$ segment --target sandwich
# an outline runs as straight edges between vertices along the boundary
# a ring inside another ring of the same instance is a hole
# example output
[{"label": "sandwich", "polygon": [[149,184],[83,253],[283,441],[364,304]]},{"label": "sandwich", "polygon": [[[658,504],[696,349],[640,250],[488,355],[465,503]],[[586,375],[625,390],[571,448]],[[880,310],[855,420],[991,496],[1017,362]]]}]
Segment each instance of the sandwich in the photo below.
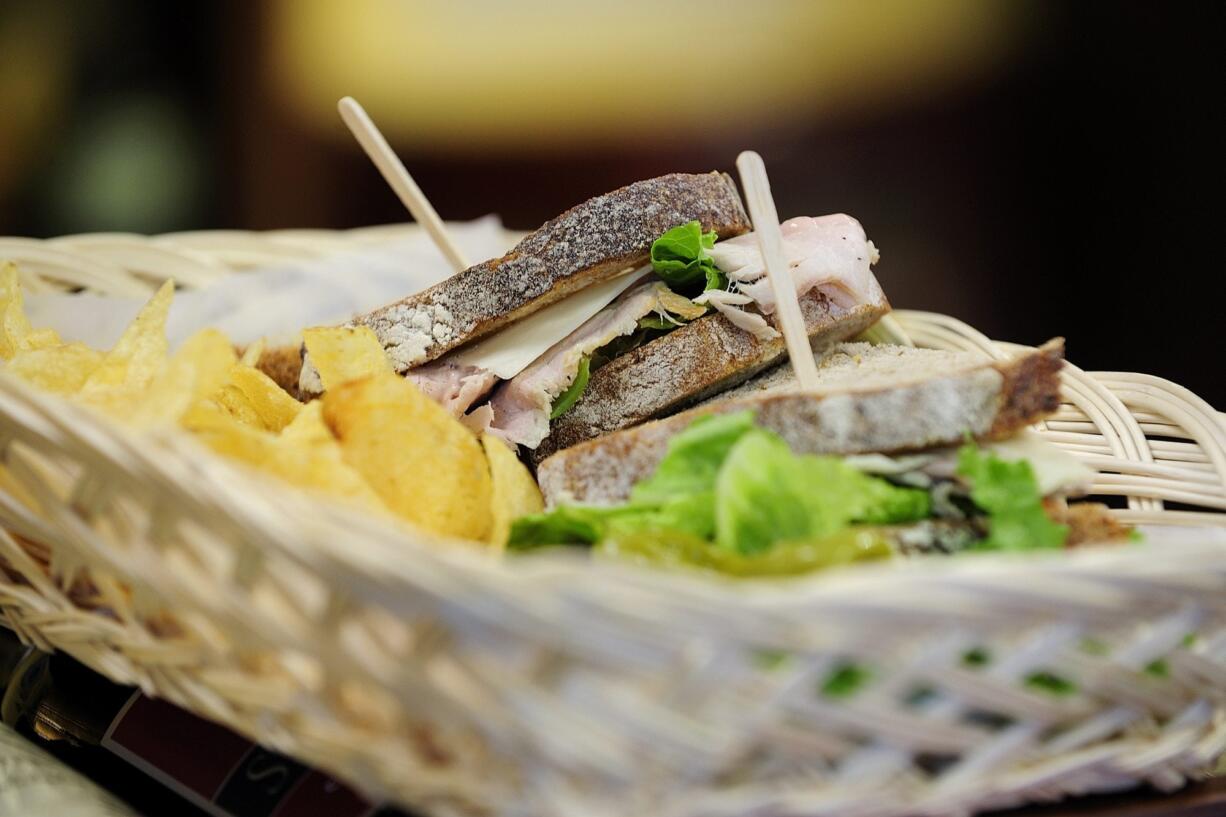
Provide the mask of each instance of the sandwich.
[{"label": "sandwich", "polygon": [[1050,547],[1124,537],[1128,533],[1101,505],[1068,503],[1089,488],[1094,472],[1029,429],[1059,407],[1063,343],[1057,340],[999,361],[976,354],[848,342],[817,354],[819,386],[801,390],[785,363],[717,397],[669,417],[605,435],[556,452],[538,465],[537,476],[548,510],[516,521],[511,547],[572,543],[643,560],[749,574],[788,573],[885,554]]},{"label": "sandwich", "polygon": [[[396,369],[477,431],[488,431],[538,460],[562,448],[680,410],[747,380],[778,363],[787,351],[776,322],[773,294],[736,187],[727,174],[671,174],[636,183],[585,202],[530,233],[506,255],[471,267],[428,289],[352,320],[374,331]],[[846,215],[793,219],[784,225],[785,247],[813,347],[824,348],[859,334],[888,312],[890,306],[870,269],[878,254],[859,223]],[[306,345],[298,391],[308,397],[323,390]]]}]

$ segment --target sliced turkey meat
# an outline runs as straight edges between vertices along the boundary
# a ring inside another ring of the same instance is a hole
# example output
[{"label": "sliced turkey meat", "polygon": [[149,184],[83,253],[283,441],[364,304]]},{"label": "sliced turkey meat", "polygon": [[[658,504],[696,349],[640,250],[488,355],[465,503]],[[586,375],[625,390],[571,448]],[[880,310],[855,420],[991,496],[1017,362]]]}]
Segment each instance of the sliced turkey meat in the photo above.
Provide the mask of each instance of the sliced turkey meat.
[{"label": "sliced turkey meat", "polygon": [[408,371],[404,376],[417,386],[429,397],[457,417],[461,416],[473,405],[488,394],[498,380],[497,374],[481,367],[457,362],[446,357]]},{"label": "sliced turkey meat", "polygon": [[[869,268],[880,258],[876,249],[857,220],[847,215],[838,214],[818,217],[798,217],[781,223],[783,256],[789,268],[798,296],[817,288],[839,306],[848,308],[880,298],[880,287]],[[760,312],[771,315],[776,308],[774,292],[768,279],[756,236],[751,232],[743,235],[716,243],[710,252],[716,266],[729,277],[732,290],[750,297]]]},{"label": "sliced turkey meat", "polygon": [[569,387],[575,378],[583,358],[620,337],[631,334],[638,329],[640,319],[654,313],[667,317],[671,314],[693,317],[706,310],[695,306],[688,300],[671,292],[663,283],[645,280],[628,290],[565,338],[551,347],[518,375],[497,389],[489,404],[491,408],[489,430],[507,442],[535,449],[549,433],[551,408],[555,399]]},{"label": "sliced turkey meat", "polygon": [[778,330],[768,324],[760,313],[745,311],[739,307],[753,303],[753,298],[745,294],[715,289],[704,292],[692,301],[698,304],[708,304],[714,308],[734,325],[753,335],[760,340],[769,340],[779,336]]}]

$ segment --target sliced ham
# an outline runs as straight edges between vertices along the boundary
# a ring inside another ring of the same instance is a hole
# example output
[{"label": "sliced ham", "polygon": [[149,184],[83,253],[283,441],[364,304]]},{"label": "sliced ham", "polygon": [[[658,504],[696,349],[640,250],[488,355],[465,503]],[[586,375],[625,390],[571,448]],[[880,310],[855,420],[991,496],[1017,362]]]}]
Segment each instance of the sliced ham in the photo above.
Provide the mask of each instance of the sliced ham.
[{"label": "sliced ham", "polygon": [[628,290],[565,338],[551,347],[518,375],[498,389],[490,401],[489,430],[507,442],[535,449],[549,433],[551,408],[554,401],[573,381],[583,358],[619,337],[633,333],[637,328],[640,319],[654,312],[663,314],[667,311],[662,302],[662,294],[669,291],[661,282],[645,281]]},{"label": "sliced ham", "polygon": [[459,363],[445,357],[408,371],[404,376],[416,385],[429,397],[457,417],[461,416],[475,403],[487,394],[499,379],[495,373],[475,365]]},{"label": "sliced ham", "polygon": [[[881,291],[869,267],[879,259],[877,251],[857,220],[847,215],[838,214],[819,217],[796,217],[781,224],[783,253],[799,296],[817,287],[837,305],[847,308],[876,299]],[[733,290],[749,296],[758,310],[769,315],[775,311],[775,297],[763,263],[756,236],[750,233],[716,243],[710,252],[717,267],[729,277]]]}]

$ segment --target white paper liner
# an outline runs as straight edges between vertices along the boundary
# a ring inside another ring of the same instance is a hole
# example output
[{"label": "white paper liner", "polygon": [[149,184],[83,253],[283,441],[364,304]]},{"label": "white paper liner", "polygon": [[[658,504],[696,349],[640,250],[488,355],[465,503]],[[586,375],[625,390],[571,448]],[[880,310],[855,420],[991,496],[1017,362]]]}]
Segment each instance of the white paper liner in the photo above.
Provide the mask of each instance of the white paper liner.
[{"label": "white paper liner", "polygon": [[[206,326],[219,329],[237,344],[245,344],[266,336],[272,342],[291,339],[304,327],[340,323],[356,314],[368,311],[426,288],[452,274],[451,268],[424,231],[411,237],[294,264],[285,264],[229,276],[203,289],[177,292],[168,318],[167,333],[172,347]],[[26,294],[25,304],[32,326],[54,328],[67,340],[80,341],[99,349],[110,348],[144,303],[141,299],[85,293]],[[495,215],[473,221],[448,224],[449,231],[470,259],[494,258],[507,250],[510,238]]]}]

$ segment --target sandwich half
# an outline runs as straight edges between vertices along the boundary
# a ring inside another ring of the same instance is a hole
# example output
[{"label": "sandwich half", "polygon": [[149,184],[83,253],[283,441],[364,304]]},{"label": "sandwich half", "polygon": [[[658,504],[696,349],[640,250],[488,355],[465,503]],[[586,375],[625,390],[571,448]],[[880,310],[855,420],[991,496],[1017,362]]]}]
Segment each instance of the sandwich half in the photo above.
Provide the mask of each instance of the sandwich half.
[{"label": "sandwich half", "polygon": [[[538,342],[539,332],[520,332],[513,351],[508,344],[487,346],[485,356],[422,370],[421,366],[444,358],[454,349],[487,338],[552,306],[559,307],[537,320],[531,328],[547,330],[566,325],[567,332],[600,309],[634,280],[630,275],[648,261],[652,241],[677,224],[695,221],[722,238],[746,233],[750,226],[734,182],[725,174],[714,172],[706,174],[673,174],[638,182],[592,199],[565,212],[528,234],[505,255],[470,267],[433,286],[353,319],[352,324],[371,328],[382,343],[396,369],[404,374],[421,369],[414,378],[437,400],[460,412],[481,397],[506,369],[505,357],[521,360],[522,350]],[[301,391],[309,395],[322,390],[307,354],[299,381]]]},{"label": "sandwich half", "polygon": [[[786,346],[775,324],[773,293],[734,183],[725,174],[673,174],[637,183],[581,204],[532,232],[507,255],[470,268],[422,292],[353,320],[373,330],[399,371],[476,430],[488,431],[540,459],[561,448],[678,411],[766,370],[783,358]],[[784,224],[785,251],[797,287],[808,334],[818,349],[857,335],[889,311],[889,305],[870,269],[878,254],[858,222],[846,215],[793,219]],[[308,396],[322,390],[307,348],[298,390]]]},{"label": "sandwich half", "polygon": [[549,511],[517,522],[512,545],[587,544],[682,562],[692,557],[708,567],[733,566],[735,572],[779,563],[749,559],[779,546],[788,566],[829,546],[846,555],[865,542],[896,550],[917,551],[1058,546],[1093,539],[1119,538],[1125,531],[1101,505],[1069,505],[1065,500],[1087,490],[1094,472],[1027,429],[1059,408],[1063,342],[1057,340],[1004,360],[987,360],[981,355],[858,343],[841,345],[819,356],[819,388],[800,390],[787,366],[779,367],[688,411],[594,439],[555,453],[538,465],[538,477]]}]

